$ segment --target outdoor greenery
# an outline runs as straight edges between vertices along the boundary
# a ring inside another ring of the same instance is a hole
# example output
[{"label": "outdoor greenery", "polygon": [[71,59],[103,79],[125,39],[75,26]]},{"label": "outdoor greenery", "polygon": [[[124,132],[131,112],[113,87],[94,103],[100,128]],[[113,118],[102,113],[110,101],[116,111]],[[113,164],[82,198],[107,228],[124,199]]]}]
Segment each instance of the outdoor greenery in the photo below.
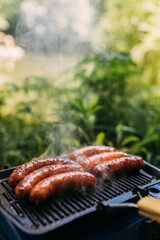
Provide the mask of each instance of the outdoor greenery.
[{"label": "outdoor greenery", "polygon": [[[108,0],[106,1],[99,1],[95,4],[88,2],[97,11],[98,21],[93,20],[95,33],[100,37],[92,42],[81,40],[81,44],[76,42],[70,54],[72,56],[75,49],[79,48],[75,54],[80,54],[83,47],[81,59],[76,65],[54,76],[41,73],[41,76],[34,75],[33,69],[29,68],[30,74],[21,79],[16,77],[11,81],[3,80],[8,68],[0,68],[0,167],[17,165],[41,155],[46,156],[66,154],[74,148],[92,144],[103,144],[113,146],[120,150],[133,154],[141,155],[146,160],[159,167],[160,163],[160,50],[160,35],[159,31],[160,23],[159,19],[160,3],[155,0],[148,1],[144,0],[135,1],[127,0]],[[0,46],[8,47],[12,39],[5,37],[11,34],[14,40],[17,22],[21,12],[21,0],[0,1]],[[44,36],[41,48],[37,44],[37,35],[32,33],[34,44],[30,47],[24,47],[28,55],[40,48],[42,54],[47,55],[49,51],[48,44],[53,44],[54,36],[51,42],[44,43]],[[66,45],[63,49],[65,55],[69,55],[67,48],[66,32],[72,29],[71,38],[75,36],[71,19],[65,30],[59,32],[58,39],[63,36],[61,44]],[[24,41],[20,41],[22,36],[29,37],[25,31],[25,21],[20,27],[24,29],[24,33],[18,35],[18,43],[12,45],[19,44],[22,48]],[[47,1],[49,14],[51,15],[51,1]],[[60,9],[64,1],[55,2]],[[54,46],[52,55],[59,51]],[[95,50],[94,45],[99,46],[99,51]],[[43,2],[34,1],[41,6]],[[38,24],[38,15],[34,24]],[[0,54],[0,64],[3,59]],[[45,20],[40,22],[45,25]],[[6,67],[11,66],[7,62]],[[58,21],[55,16],[55,22]],[[57,48],[61,47],[57,44]]]},{"label": "outdoor greenery", "polygon": [[[133,85],[132,88],[130,82],[134,75],[139,75],[136,71],[137,67],[130,59],[127,54],[123,54],[107,53],[108,54],[99,55],[93,58],[84,60],[78,67],[76,70],[75,79],[80,81],[79,88],[76,88],[74,97],[69,98],[68,104],[71,109],[71,116],[68,121],[71,122],[76,126],[76,133],[80,138],[80,142],[90,144],[94,143],[110,145],[114,146],[123,151],[126,151],[132,154],[138,154],[142,156],[147,160],[155,164],[158,164],[159,158],[159,136],[160,132],[159,125],[159,98],[155,96],[150,87],[142,88]],[[87,72],[89,64],[92,64],[92,69]]]}]

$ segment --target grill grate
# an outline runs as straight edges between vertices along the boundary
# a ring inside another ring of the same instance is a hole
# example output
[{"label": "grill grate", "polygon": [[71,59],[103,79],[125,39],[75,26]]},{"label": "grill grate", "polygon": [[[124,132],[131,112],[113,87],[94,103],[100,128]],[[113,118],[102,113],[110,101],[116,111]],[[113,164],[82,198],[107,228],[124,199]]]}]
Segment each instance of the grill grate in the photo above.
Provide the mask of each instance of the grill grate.
[{"label": "grill grate", "polygon": [[139,185],[145,185],[155,180],[155,178],[142,170],[134,172],[121,176],[123,175],[116,176],[112,181],[107,180],[97,186],[93,189],[86,190],[82,189],[81,191],[73,190],[62,193],[50,198],[46,202],[36,206],[30,203],[26,200],[20,201],[14,196],[14,191],[8,184],[7,178],[0,181],[0,193],[1,205],[6,213],[11,217],[11,219],[18,223],[18,226],[28,233],[35,234],[40,234],[42,229],[45,231],[49,231],[50,228],[54,229],[79,217],[88,213],[96,210],[97,203],[110,200],[129,192],[135,190],[133,189]]}]

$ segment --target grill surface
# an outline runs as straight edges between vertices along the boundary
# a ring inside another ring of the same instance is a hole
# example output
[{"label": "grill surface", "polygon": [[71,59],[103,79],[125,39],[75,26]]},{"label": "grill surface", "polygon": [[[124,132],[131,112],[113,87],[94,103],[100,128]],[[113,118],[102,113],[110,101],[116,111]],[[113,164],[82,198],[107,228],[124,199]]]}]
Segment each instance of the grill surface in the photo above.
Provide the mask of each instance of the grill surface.
[{"label": "grill surface", "polygon": [[13,222],[22,230],[27,233],[32,234],[39,234],[44,233],[57,228],[80,217],[97,210],[98,204],[102,202],[107,205],[110,201],[114,201],[116,198],[120,202],[127,200],[133,197],[134,191],[137,186],[143,186],[156,180],[156,178],[145,171],[139,170],[123,175],[118,175],[109,181],[109,179],[97,186],[93,189],[89,189],[75,190],[67,191],[50,198],[46,202],[41,204],[37,206],[28,202],[27,200],[23,201],[18,200],[15,196],[14,191],[8,184],[7,178],[0,180],[0,203],[2,208],[6,215],[10,217]]}]

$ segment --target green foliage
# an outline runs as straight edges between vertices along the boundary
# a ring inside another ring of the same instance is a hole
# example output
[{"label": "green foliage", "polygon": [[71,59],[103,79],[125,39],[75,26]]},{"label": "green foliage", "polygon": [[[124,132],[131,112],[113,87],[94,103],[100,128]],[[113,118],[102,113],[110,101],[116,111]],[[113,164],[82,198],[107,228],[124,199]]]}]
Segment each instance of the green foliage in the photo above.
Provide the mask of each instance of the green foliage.
[{"label": "green foliage", "polygon": [[75,123],[81,131],[81,136],[83,132],[84,139],[88,144],[95,141],[95,136],[100,132],[104,132],[107,137],[108,129],[109,129],[111,135],[114,128],[119,123],[119,119],[123,117],[124,121],[128,116],[125,110],[128,105],[127,99],[125,97],[127,85],[126,77],[135,73],[135,66],[127,54],[121,53],[107,53],[105,54],[96,56],[91,58],[87,58],[77,66],[75,76],[75,80],[80,81],[79,87],[75,90],[74,95],[70,93],[70,97],[68,101],[69,109],[71,108],[71,119],[68,120]]},{"label": "green foliage", "polygon": [[79,86],[77,89],[69,91],[67,106],[69,113],[68,121],[72,123],[75,127],[74,131],[76,136],[82,145],[93,144],[105,144],[114,146],[118,149],[125,151],[131,154],[138,154],[142,156],[147,160],[155,164],[159,164],[158,160],[160,155],[159,144],[160,127],[159,122],[160,118],[159,111],[160,98],[156,96],[154,91],[150,88],[146,87],[146,90],[139,86],[131,85],[130,81],[131,77],[138,75],[136,66],[127,54],[121,53],[107,53],[88,58],[87,58],[76,67],[74,79],[79,82]]},{"label": "green foliage", "polygon": [[94,138],[95,124],[96,117],[95,116],[97,112],[102,108],[100,107],[102,106],[98,105],[98,97],[90,94],[90,93],[87,89],[85,92],[81,86],[79,89],[77,89],[75,98],[69,98],[68,104],[69,104],[71,109],[70,114],[73,120],[73,123],[77,125],[78,127],[77,131],[78,130],[77,134],[79,135],[80,134],[87,144],[91,144]]},{"label": "green foliage", "polygon": [[[111,49],[118,52],[121,51],[125,51],[129,52],[134,60],[138,65],[141,74],[138,78],[138,82],[142,81],[148,84],[157,85],[159,84],[160,64],[160,51],[159,47],[160,37],[159,31],[160,25],[159,16],[160,6],[160,2],[156,0],[148,0],[150,1],[142,0],[137,1],[125,0],[105,0],[105,6],[106,10],[102,16],[99,22],[101,28],[99,27],[100,31],[103,36],[103,40],[108,49]],[[105,24],[101,25],[101,22],[105,22]]]},{"label": "green foliage", "polygon": [[[96,34],[105,47],[101,54],[96,54],[92,50],[92,54],[84,59],[73,70],[74,76],[69,83],[64,84],[71,87],[66,89],[61,86],[55,88],[54,84],[44,76],[40,77],[30,76],[25,79],[20,79],[19,84],[10,83],[1,85],[0,92],[0,169],[5,165],[14,166],[38,156],[58,155],[72,150],[73,146],[78,147],[91,144],[103,144],[114,146],[118,149],[133,154],[141,155],[148,161],[160,167],[160,90],[159,85],[160,67],[160,36],[159,31],[160,23],[159,19],[160,3],[155,0],[141,0],[136,2],[129,0],[110,0],[104,1],[100,0],[98,4],[90,3],[96,8],[97,14],[94,20],[97,30]],[[23,3],[19,0],[2,0],[0,4],[0,31],[14,35],[17,23],[18,40],[22,38],[30,43],[26,49],[36,52],[60,52],[59,45],[62,53],[68,51],[68,46],[72,45],[72,53],[76,51],[80,52],[90,48],[90,42],[79,42],[80,35],[76,34],[77,24],[66,13],[55,39],[55,32],[47,28],[46,21],[52,15],[50,6],[54,3],[48,2],[45,9],[39,1],[29,3],[27,11],[27,1]],[[33,24],[31,28],[27,27],[26,23],[20,19],[20,14],[30,11],[30,4],[45,10],[43,15],[37,11],[33,12]],[[40,37],[35,30],[39,24],[46,30]],[[67,40],[70,35],[70,39],[77,38],[75,46]],[[59,13],[55,18],[55,27],[58,22]],[[60,10],[62,1],[56,1]],[[68,3],[64,3],[64,12],[68,7]],[[95,20],[98,15],[99,23]],[[42,46],[38,45],[40,40]],[[72,21],[76,27],[72,26]]]},{"label": "green foliage", "polygon": [[1,0],[0,5],[0,30],[2,30],[9,33],[9,34],[13,34],[16,27],[17,20],[20,14],[20,6],[21,0]]},{"label": "green foliage", "polygon": [[[42,154],[46,149],[49,143],[46,137],[47,128],[51,128],[51,123],[45,120],[45,116],[46,100],[48,104],[51,97],[53,97],[52,85],[48,80],[44,78],[39,78],[31,77],[26,79],[20,87],[14,84],[5,84],[1,87],[0,94],[0,144],[1,148],[0,155],[1,162],[0,163],[0,168],[4,167],[4,165],[14,166],[31,159]],[[21,99],[18,99],[13,108],[9,109],[7,113],[6,107],[9,107],[8,99],[14,99],[18,95],[22,95]],[[39,107],[43,99],[44,109]]]},{"label": "green foliage", "polygon": [[22,118],[10,116],[5,116],[7,117],[0,118],[0,142],[1,148],[0,155],[1,161],[0,165],[1,169],[5,165],[14,166],[26,161],[28,161],[33,158],[33,157],[38,156],[43,153],[47,145],[46,144],[44,140],[45,136],[44,125],[43,123],[35,124],[37,123],[28,124],[26,120]]},{"label": "green foliage", "polygon": [[[145,154],[146,156],[146,160],[150,160],[150,157],[153,153],[153,151],[150,145],[151,144],[159,141],[159,136],[157,132],[156,134],[156,130],[155,127],[149,127],[149,128],[145,134],[144,136],[137,132],[136,129],[128,127],[129,126],[124,126],[121,124],[119,124],[116,129],[118,146],[122,151],[126,151],[132,154],[141,154],[141,155]],[[134,134],[135,135],[130,135],[124,138],[123,135],[124,132],[126,132],[130,134]]]},{"label": "green foliage", "polygon": [[[75,75],[75,79],[80,80],[82,89],[87,88],[89,92],[95,95],[98,100],[97,104],[101,107],[101,110],[97,112],[97,119],[96,123],[99,130],[103,131],[105,125],[113,127],[117,126],[117,120],[122,118],[125,119],[125,111],[122,109],[127,109],[128,105],[126,97],[127,96],[126,92],[127,84],[126,77],[135,74],[135,65],[130,59],[129,55],[122,53],[118,53],[110,52],[112,53],[107,53],[96,56],[93,58],[87,58],[78,66],[77,71]],[[92,69],[88,69],[90,65]]]}]

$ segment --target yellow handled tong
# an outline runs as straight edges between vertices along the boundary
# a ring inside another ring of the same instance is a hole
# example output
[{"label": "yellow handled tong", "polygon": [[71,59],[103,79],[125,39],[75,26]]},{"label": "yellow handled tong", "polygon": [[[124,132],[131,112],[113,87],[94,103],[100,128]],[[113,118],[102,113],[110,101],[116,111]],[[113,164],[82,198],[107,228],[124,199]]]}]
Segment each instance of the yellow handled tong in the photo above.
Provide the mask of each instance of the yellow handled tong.
[{"label": "yellow handled tong", "polygon": [[129,203],[115,204],[110,204],[109,207],[114,208],[124,208],[128,207],[135,208],[137,209],[139,214],[146,217],[153,219],[159,222],[160,224],[160,199],[155,198],[153,197],[149,197],[147,196],[142,198],[136,203],[138,204],[133,203]]}]

